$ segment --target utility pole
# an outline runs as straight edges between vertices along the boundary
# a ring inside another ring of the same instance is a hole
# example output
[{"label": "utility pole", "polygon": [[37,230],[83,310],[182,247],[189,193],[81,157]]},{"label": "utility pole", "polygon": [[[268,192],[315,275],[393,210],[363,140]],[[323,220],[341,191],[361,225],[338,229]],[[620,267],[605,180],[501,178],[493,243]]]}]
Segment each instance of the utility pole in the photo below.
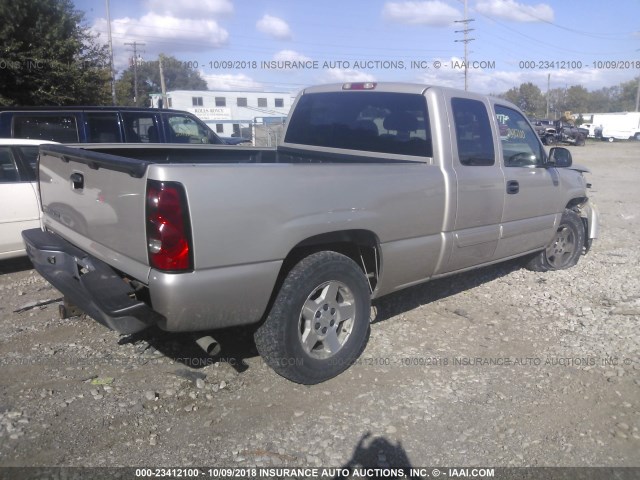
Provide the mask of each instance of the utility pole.
[{"label": "utility pole", "polygon": [[545,118],[548,119],[549,117],[549,104],[550,80],[550,72],[548,75],[547,89],[546,98],[546,114]]},{"label": "utility pole", "polygon": [[468,89],[468,43],[476,39],[470,38],[468,36],[469,32],[473,31],[475,29],[469,28],[468,29],[470,21],[471,22],[475,20],[467,18],[468,14],[467,5],[467,0],[464,0],[464,20],[459,21],[455,21],[455,23],[460,23],[464,24],[464,30],[455,31],[455,33],[463,33],[463,40],[455,40],[455,42],[464,42],[464,69],[465,87],[465,91],[469,90]]},{"label": "utility pole", "polygon": [[167,102],[166,87],[163,69],[163,54],[159,54],[159,72],[160,76],[161,88],[162,108],[167,108]]},{"label": "utility pole", "polygon": [[110,67],[111,90],[112,96],[112,102],[115,107],[117,102],[116,98],[115,79],[115,73],[113,52],[112,35],[111,28],[110,5],[109,0],[106,0],[106,9],[108,24],[108,43],[109,47]]},{"label": "utility pole", "polygon": [[125,43],[125,45],[131,45],[133,48],[134,83],[134,103],[137,107],[138,104],[137,102],[138,94],[138,88],[137,71],[138,59],[137,46],[144,46],[147,44],[141,43],[135,42],[129,43]]},{"label": "utility pole", "polygon": [[[639,111],[640,103],[640,77],[638,77],[638,85],[636,94],[636,98],[635,111],[637,112]],[[640,51],[640,49],[636,49],[636,51]],[[640,33],[640,32],[636,32],[636,33]]]}]

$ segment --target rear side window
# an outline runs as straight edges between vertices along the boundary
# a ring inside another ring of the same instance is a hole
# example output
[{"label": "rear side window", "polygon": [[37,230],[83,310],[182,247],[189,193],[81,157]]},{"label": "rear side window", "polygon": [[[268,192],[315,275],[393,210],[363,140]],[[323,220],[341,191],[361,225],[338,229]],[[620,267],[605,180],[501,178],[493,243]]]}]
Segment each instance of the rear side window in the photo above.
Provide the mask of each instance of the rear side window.
[{"label": "rear side window", "polygon": [[159,143],[156,117],[154,114],[133,112],[123,112],[122,114],[124,131],[125,138],[125,142],[130,143]]},{"label": "rear side window", "polygon": [[51,114],[43,115],[21,114],[16,114],[13,118],[13,124],[12,129],[14,138],[36,139],[56,141],[63,143],[74,143],[79,142],[78,130],[75,116],[71,115],[63,115]]},{"label": "rear side window", "polygon": [[39,146],[21,146],[17,147],[20,152],[26,171],[27,180],[32,181],[36,180],[37,160],[38,160],[39,150]]},{"label": "rear side window", "polygon": [[423,95],[386,92],[335,92],[307,94],[302,96],[293,112],[285,138],[286,143],[392,154],[432,157],[432,148],[426,101]]},{"label": "rear side window", "polygon": [[493,141],[493,136],[486,107],[483,103],[477,100],[462,98],[452,98],[451,102],[457,142],[458,157],[461,164],[467,166],[490,166],[495,164],[495,153]]},{"label": "rear side window", "polygon": [[93,112],[88,112],[84,114],[87,127],[87,138],[89,143],[118,143],[122,141],[121,136],[117,113]]},{"label": "rear side window", "polygon": [[20,178],[15,160],[11,151],[10,147],[0,147],[0,183],[12,183],[19,182]]}]

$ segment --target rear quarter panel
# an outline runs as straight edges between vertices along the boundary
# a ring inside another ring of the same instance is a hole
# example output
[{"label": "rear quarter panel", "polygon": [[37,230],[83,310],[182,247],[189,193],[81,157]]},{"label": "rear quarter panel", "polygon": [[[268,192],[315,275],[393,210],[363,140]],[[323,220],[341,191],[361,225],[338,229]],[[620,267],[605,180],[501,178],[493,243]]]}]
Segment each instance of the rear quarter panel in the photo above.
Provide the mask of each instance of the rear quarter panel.
[{"label": "rear quarter panel", "polygon": [[[406,275],[426,277],[432,270],[440,249],[439,240],[444,220],[445,188],[444,177],[439,167],[418,162],[388,164],[289,164],[225,165],[192,165],[187,168],[177,165],[155,165],[150,167],[149,178],[178,181],[186,186],[192,225],[195,269],[206,269],[281,260],[300,242],[312,236],[334,231],[361,229],[376,233],[383,251],[402,241],[414,240],[405,253],[405,266],[411,271]],[[436,238],[436,245],[428,247],[436,252],[432,255],[424,248]],[[400,277],[392,282],[405,282]]]}]

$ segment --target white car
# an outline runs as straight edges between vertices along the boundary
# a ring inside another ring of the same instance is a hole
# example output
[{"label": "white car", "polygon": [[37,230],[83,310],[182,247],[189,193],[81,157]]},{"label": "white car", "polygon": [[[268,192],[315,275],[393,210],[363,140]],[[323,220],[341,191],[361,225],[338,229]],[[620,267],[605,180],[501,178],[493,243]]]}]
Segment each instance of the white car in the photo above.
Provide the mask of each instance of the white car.
[{"label": "white car", "polygon": [[25,249],[21,235],[22,230],[40,227],[40,214],[36,178],[36,167],[39,145],[45,143],[56,143],[42,140],[12,139],[0,139],[0,260],[25,255]]}]

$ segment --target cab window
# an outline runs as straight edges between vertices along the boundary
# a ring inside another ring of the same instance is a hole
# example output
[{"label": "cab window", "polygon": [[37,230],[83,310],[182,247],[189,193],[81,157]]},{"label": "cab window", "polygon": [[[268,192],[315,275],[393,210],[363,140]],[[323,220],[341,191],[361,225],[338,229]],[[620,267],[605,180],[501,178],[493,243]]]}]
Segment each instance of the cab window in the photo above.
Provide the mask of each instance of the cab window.
[{"label": "cab window", "polygon": [[209,128],[186,115],[176,114],[166,114],[167,134],[170,143],[195,143],[200,144],[217,143],[212,140],[212,132]]},{"label": "cab window", "polygon": [[371,91],[366,93],[358,92],[329,92],[307,94],[302,96],[293,112],[285,138],[285,143],[308,145],[331,148],[426,157],[432,157],[432,147],[429,120],[425,97],[418,94],[413,94]]},{"label": "cab window", "polygon": [[458,157],[461,164],[467,166],[490,166],[495,164],[495,153],[493,141],[493,136],[486,107],[482,101],[464,98],[452,98],[451,100],[457,143]]},{"label": "cab window", "polygon": [[515,110],[501,105],[496,105],[495,110],[500,132],[501,145],[504,162],[505,167],[530,167],[540,165],[544,162],[544,152],[537,135],[530,126],[522,114]]}]

